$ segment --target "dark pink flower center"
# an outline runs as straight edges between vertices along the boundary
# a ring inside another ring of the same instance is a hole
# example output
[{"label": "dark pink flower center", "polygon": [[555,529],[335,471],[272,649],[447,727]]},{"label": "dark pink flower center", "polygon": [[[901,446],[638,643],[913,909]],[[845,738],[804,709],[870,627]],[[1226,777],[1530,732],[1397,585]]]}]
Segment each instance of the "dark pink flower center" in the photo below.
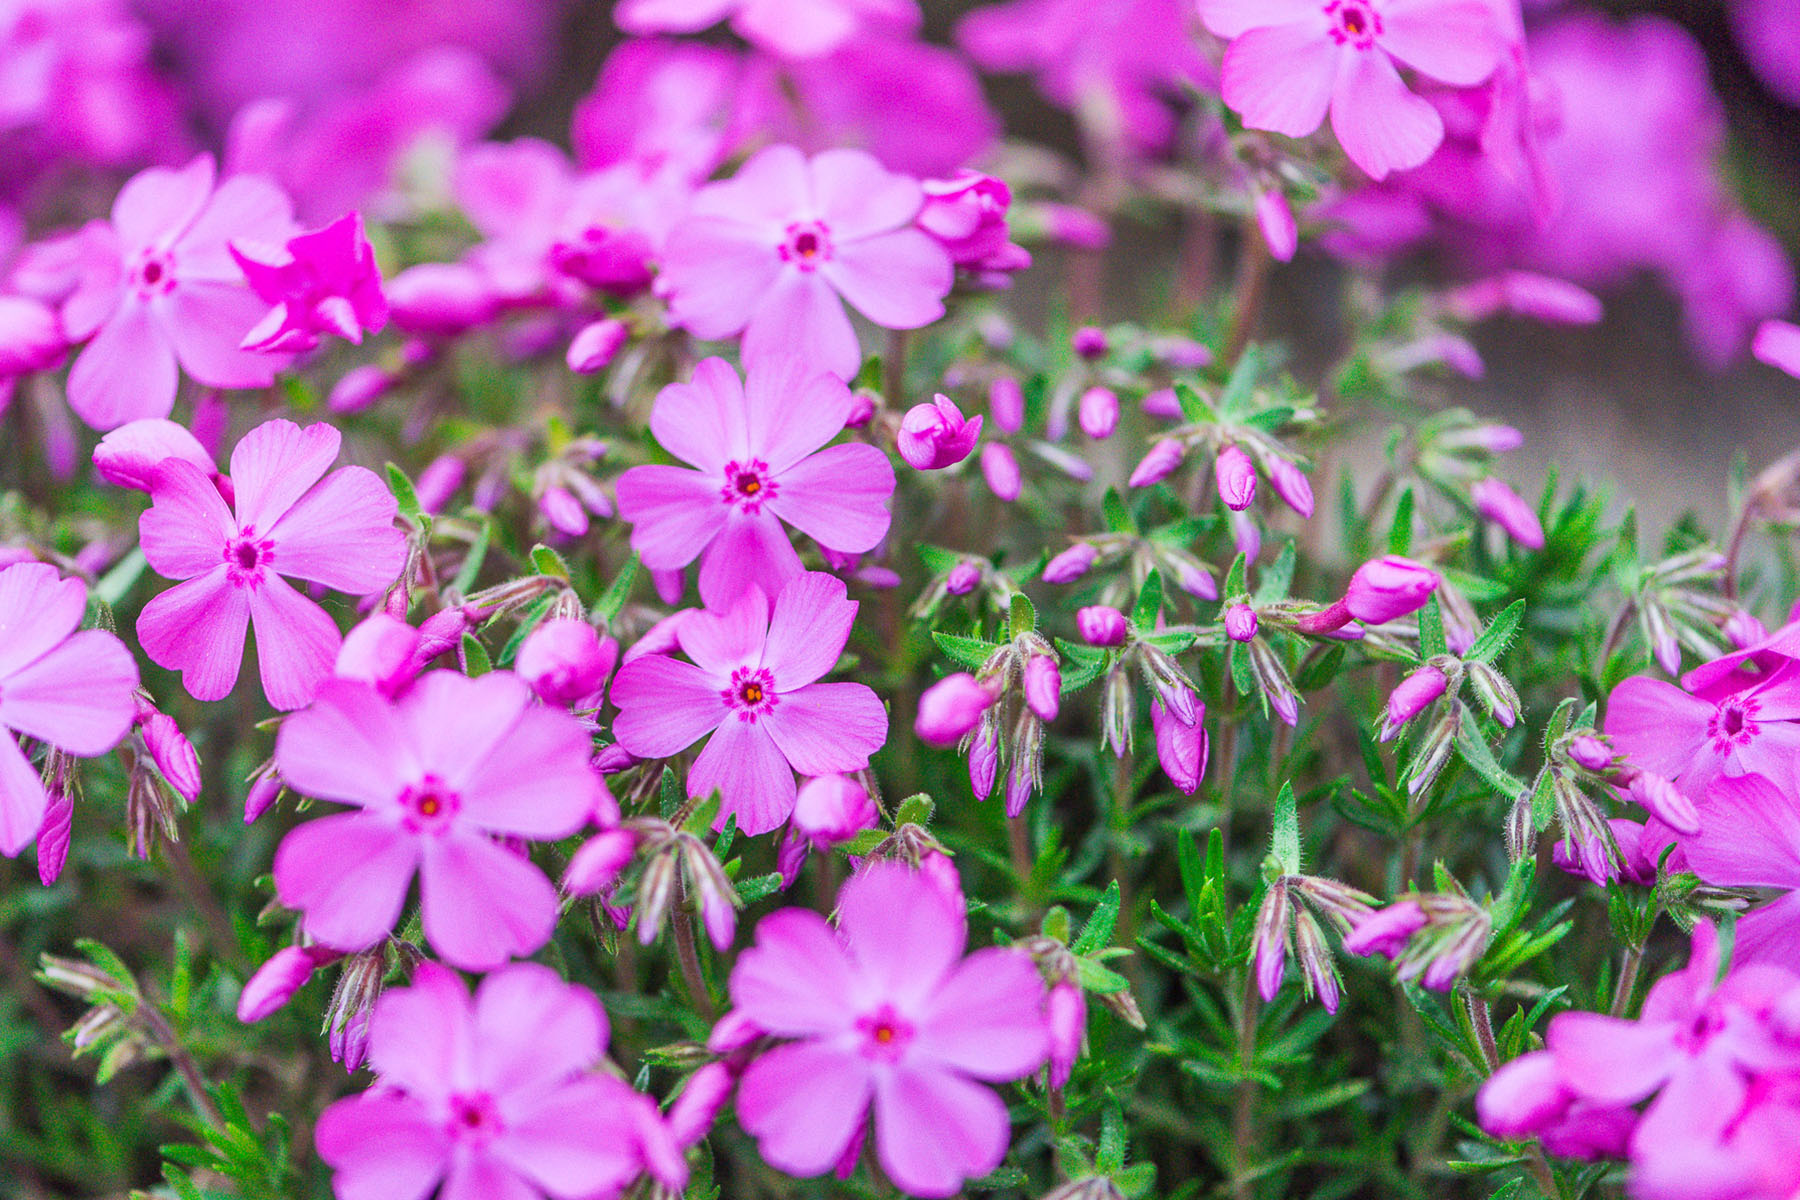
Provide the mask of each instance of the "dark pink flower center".
[{"label": "dark pink flower center", "polygon": [[1755,699],[1734,695],[1720,703],[1708,723],[1708,735],[1715,753],[1723,755],[1735,748],[1746,748],[1755,740],[1759,732],[1759,725],[1755,718],[1759,705]]},{"label": "dark pink flower center", "polygon": [[504,1129],[494,1102],[488,1094],[476,1092],[452,1095],[449,1102],[450,1114],[447,1130],[453,1140],[478,1146],[487,1144]]},{"label": "dark pink flower center", "polygon": [[167,250],[145,249],[130,272],[128,282],[143,296],[169,293],[176,286],[174,257]]},{"label": "dark pink flower center", "polygon": [[403,827],[409,832],[423,834],[440,834],[450,827],[460,809],[460,796],[435,775],[427,774],[418,783],[408,786],[399,797]]},{"label": "dark pink flower center", "polygon": [[1372,47],[1383,32],[1382,20],[1367,0],[1329,0],[1324,10],[1332,23],[1331,36],[1340,45],[1348,45],[1365,50]]},{"label": "dark pink flower center", "polygon": [[258,537],[253,527],[245,527],[237,536],[226,543],[222,556],[228,572],[228,581],[235,586],[245,588],[258,586],[274,555],[275,545],[270,539]]},{"label": "dark pink flower center", "polygon": [[764,668],[739,667],[733,671],[729,684],[720,694],[724,701],[736,714],[738,719],[752,724],[775,709],[779,702],[771,672]]},{"label": "dark pink flower center", "polygon": [[805,271],[815,270],[819,263],[830,260],[834,255],[828,228],[820,221],[792,223],[786,230],[786,241],[778,248],[782,260],[793,264]]},{"label": "dark pink flower center", "polygon": [[758,515],[763,504],[779,494],[778,482],[772,477],[768,464],[760,459],[750,459],[743,462],[729,461],[724,468],[724,483],[720,492],[722,502],[729,506],[735,505],[747,515]]},{"label": "dark pink flower center", "polygon": [[891,1006],[884,1004],[874,1012],[857,1018],[856,1028],[862,1038],[861,1051],[866,1058],[889,1063],[899,1061],[914,1035],[914,1027]]}]

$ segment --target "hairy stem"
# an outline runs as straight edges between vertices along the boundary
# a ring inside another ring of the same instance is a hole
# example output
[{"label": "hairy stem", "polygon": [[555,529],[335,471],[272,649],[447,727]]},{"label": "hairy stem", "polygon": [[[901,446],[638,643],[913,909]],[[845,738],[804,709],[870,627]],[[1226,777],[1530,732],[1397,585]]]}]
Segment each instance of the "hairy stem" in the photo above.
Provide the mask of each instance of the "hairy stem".
[{"label": "hairy stem", "polygon": [[225,1124],[223,1117],[210,1095],[206,1081],[195,1060],[166,1019],[153,1003],[146,1002],[137,1010],[147,1031],[163,1051],[182,1080],[196,1110],[208,1124],[222,1130]]},{"label": "hairy stem", "polygon": [[671,929],[679,966],[691,997],[701,1017],[710,1024],[716,1015],[711,995],[700,964],[691,914],[686,905],[686,884],[678,884],[677,895],[671,918]]},{"label": "hairy stem", "polygon": [[1615,1018],[1625,1016],[1635,989],[1646,947],[1642,944],[1633,944],[1626,948],[1609,1012]]}]

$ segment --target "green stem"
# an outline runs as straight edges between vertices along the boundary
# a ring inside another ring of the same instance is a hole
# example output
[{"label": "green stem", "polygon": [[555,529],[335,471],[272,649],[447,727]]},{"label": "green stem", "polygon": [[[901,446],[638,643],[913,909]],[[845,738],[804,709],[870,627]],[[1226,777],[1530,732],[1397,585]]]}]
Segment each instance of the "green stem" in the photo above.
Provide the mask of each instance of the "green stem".
[{"label": "green stem", "polygon": [[1241,1076],[1236,1088],[1235,1107],[1233,1123],[1232,1193],[1236,1200],[1250,1200],[1254,1193],[1251,1175],[1254,1163],[1257,1084],[1251,1073],[1254,1064],[1260,999],[1256,986],[1254,970],[1245,970],[1245,987],[1239,1015],[1239,1067]]}]

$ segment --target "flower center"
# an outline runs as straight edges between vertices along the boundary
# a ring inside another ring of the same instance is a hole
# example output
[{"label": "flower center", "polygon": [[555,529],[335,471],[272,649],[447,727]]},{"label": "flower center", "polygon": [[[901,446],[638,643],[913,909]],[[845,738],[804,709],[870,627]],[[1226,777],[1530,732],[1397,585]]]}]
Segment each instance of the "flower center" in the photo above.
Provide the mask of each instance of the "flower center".
[{"label": "flower center", "polygon": [[765,668],[740,667],[733,671],[728,685],[721,693],[722,698],[741,720],[752,724],[775,709],[779,703],[772,674]]},{"label": "flower center", "polygon": [[729,506],[736,506],[747,515],[753,516],[760,513],[762,505],[779,494],[779,485],[771,476],[768,464],[760,459],[751,459],[745,462],[730,461],[724,467],[724,483],[720,492],[722,502]]},{"label": "flower center", "polygon": [[1723,754],[1735,747],[1746,747],[1754,741],[1760,730],[1755,715],[1759,706],[1755,700],[1733,697],[1722,702],[1709,721],[1708,731],[1715,753]]},{"label": "flower center", "polygon": [[241,588],[252,588],[260,585],[264,573],[274,556],[275,547],[271,540],[258,537],[253,526],[240,530],[239,536],[226,542],[222,555],[230,583]]},{"label": "flower center", "polygon": [[1367,0],[1329,0],[1324,10],[1332,22],[1331,36],[1340,45],[1349,45],[1365,50],[1372,47],[1383,31],[1381,19]]},{"label": "flower center", "polygon": [[485,1093],[454,1094],[449,1101],[451,1115],[448,1124],[448,1133],[453,1140],[483,1146],[504,1130],[493,1099]]},{"label": "flower center", "polygon": [[131,274],[131,281],[140,294],[147,297],[156,294],[165,294],[173,290],[176,282],[173,257],[166,250],[146,249]]},{"label": "flower center", "polygon": [[856,1028],[862,1039],[861,1052],[866,1058],[891,1063],[900,1060],[914,1035],[914,1028],[890,1005],[884,1004],[874,1012],[857,1018]]},{"label": "flower center", "polygon": [[460,809],[460,797],[434,774],[427,774],[416,784],[408,786],[399,797],[403,826],[408,832],[424,834],[440,834],[450,827]]},{"label": "flower center", "polygon": [[814,271],[820,262],[828,261],[834,256],[828,228],[819,222],[796,222],[786,229],[787,240],[779,247],[779,254],[783,261],[792,263],[804,271]]}]

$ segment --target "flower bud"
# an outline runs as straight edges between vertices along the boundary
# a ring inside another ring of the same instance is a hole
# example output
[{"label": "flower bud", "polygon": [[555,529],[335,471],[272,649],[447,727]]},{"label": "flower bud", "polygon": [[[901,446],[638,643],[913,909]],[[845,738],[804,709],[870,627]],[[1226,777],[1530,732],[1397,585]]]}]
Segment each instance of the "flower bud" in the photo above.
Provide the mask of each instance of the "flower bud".
[{"label": "flower bud", "polygon": [[461,485],[466,475],[467,463],[455,454],[439,455],[421,471],[414,485],[416,497],[423,511],[433,514],[440,513]]},{"label": "flower bud", "polygon": [[571,858],[562,880],[563,891],[572,896],[588,896],[609,892],[637,852],[638,837],[626,829],[612,829],[598,834],[584,842]]},{"label": "flower bud", "polygon": [[1116,757],[1122,758],[1131,750],[1134,734],[1136,704],[1134,690],[1128,674],[1120,664],[1106,674],[1103,690],[1101,709],[1102,747],[1111,747]]},{"label": "flower bud", "polygon": [[736,912],[741,903],[735,889],[710,851],[693,843],[687,843],[685,856],[695,888],[700,916],[709,939],[716,950],[722,953],[730,948],[735,938]]},{"label": "flower bud", "polygon": [[1542,550],[1545,544],[1545,534],[1538,516],[1513,489],[1500,479],[1489,476],[1471,485],[1471,498],[1479,514],[1502,528],[1515,542],[1529,549]]},{"label": "flower bud", "polygon": [[610,364],[629,339],[630,329],[621,321],[615,318],[604,318],[586,325],[577,332],[571,340],[565,355],[566,364],[572,372],[583,375],[596,373]]},{"label": "flower bud", "polygon": [[1056,984],[1050,989],[1046,1004],[1046,1013],[1050,1039],[1049,1070],[1049,1087],[1060,1090],[1068,1082],[1075,1062],[1080,1056],[1086,1029],[1086,1007],[1084,994],[1079,985],[1066,980]]},{"label": "flower bud", "polygon": [[1010,235],[1006,217],[1011,203],[1011,190],[1003,180],[975,171],[962,168],[950,179],[920,181],[925,200],[915,221],[918,227],[942,244],[954,263],[971,270],[994,270],[1004,263]]},{"label": "flower bud", "polygon": [[336,414],[345,415],[362,411],[380,400],[393,386],[395,379],[385,368],[370,363],[353,368],[345,373],[332,388],[327,399],[327,409]]},{"label": "flower bud", "polygon": [[1605,313],[1601,301],[1590,292],[1563,279],[1527,271],[1508,271],[1474,282],[1452,292],[1447,298],[1450,310],[1464,321],[1478,321],[1503,312],[1531,318],[1552,324],[1583,326],[1597,323]]},{"label": "flower bud", "polygon": [[994,692],[967,673],[958,673],[946,677],[927,689],[920,697],[915,723],[915,733],[928,744],[943,747],[954,745],[974,730],[981,717],[996,701]]},{"label": "flower bud", "polygon": [[618,659],[618,644],[611,638],[602,638],[594,626],[583,620],[559,618],[542,621],[520,645],[514,668],[545,703],[561,707],[597,707],[604,684]]},{"label": "flower bud", "polygon": [[1291,727],[1297,726],[1298,710],[1298,699],[1285,668],[1268,642],[1260,639],[1248,643],[1250,661],[1259,689],[1279,719]]},{"label": "flower bud", "polygon": [[978,800],[985,800],[990,796],[996,783],[999,761],[999,744],[998,723],[990,718],[983,720],[970,748],[969,757],[969,771],[972,791]]},{"label": "flower bud", "polygon": [[1419,751],[1411,766],[1407,788],[1409,795],[1416,797],[1430,788],[1447,763],[1452,752],[1460,722],[1461,705],[1452,705],[1449,711],[1434,725],[1421,744]]},{"label": "flower bud", "polygon": [[1110,388],[1095,386],[1084,390],[1078,401],[1077,422],[1084,433],[1094,440],[1104,440],[1110,437],[1116,429],[1119,418],[1119,406],[1117,394]]},{"label": "flower bud", "polygon": [[1111,243],[1111,229],[1105,220],[1090,211],[1075,206],[1052,202],[1040,205],[1040,212],[1044,221],[1047,235],[1054,242],[1079,250],[1097,251],[1105,249]]},{"label": "flower bud", "polygon": [[1733,611],[1723,627],[1723,631],[1737,649],[1746,649],[1766,639],[1769,635],[1766,627],[1761,620],[1747,610],[1739,608]]},{"label": "flower bud", "polygon": [[98,476],[118,486],[148,492],[154,487],[161,462],[173,458],[189,463],[208,476],[218,475],[216,465],[196,438],[184,427],[166,419],[147,418],[125,424],[105,434],[92,455]]},{"label": "flower bud", "polygon": [[1239,553],[1243,555],[1247,562],[1253,563],[1259,558],[1262,541],[1262,530],[1249,513],[1232,510],[1227,513],[1228,522],[1231,529],[1234,543]]},{"label": "flower bud", "polygon": [[1439,668],[1428,664],[1409,674],[1392,692],[1387,703],[1386,714],[1379,740],[1386,743],[1397,735],[1401,728],[1443,695],[1448,683],[1447,677]]},{"label": "flower bud", "polygon": [[1520,701],[1512,683],[1486,662],[1473,662],[1468,665],[1470,682],[1476,694],[1492,717],[1504,727],[1510,729],[1515,725]]},{"label": "flower bud", "polygon": [[1231,606],[1225,611],[1223,625],[1228,638],[1237,642],[1248,642],[1256,636],[1259,626],[1256,610],[1246,603],[1239,603]]},{"label": "flower bud", "polygon": [[1219,598],[1218,584],[1213,575],[1201,564],[1180,553],[1165,551],[1165,556],[1175,568],[1175,583],[1183,591],[1207,602],[1216,602]]},{"label": "flower bud", "polygon": [[1060,706],[1061,678],[1059,665],[1055,657],[1047,654],[1029,656],[1023,671],[1023,687],[1027,706],[1041,721],[1050,722],[1056,719]]},{"label": "flower bud", "polygon": [[847,842],[864,830],[874,828],[880,819],[877,809],[865,789],[853,780],[841,775],[826,775],[809,780],[799,788],[792,818],[793,824],[815,844],[825,846]]},{"label": "flower bud", "polygon": [[73,804],[66,780],[59,772],[48,791],[46,810],[35,839],[39,878],[42,885],[48,887],[56,882],[65,867],[72,838]]},{"label": "flower bud", "polygon": [[1017,500],[1022,491],[1022,477],[1017,460],[1010,447],[1004,444],[991,442],[983,447],[980,457],[980,467],[990,489],[996,497],[1007,502]]},{"label": "flower bud", "polygon": [[1311,484],[1303,470],[1296,464],[1287,459],[1271,455],[1264,464],[1271,483],[1278,496],[1295,512],[1302,518],[1309,518],[1313,515],[1315,503]]},{"label": "flower bud", "polygon": [[729,1054],[745,1048],[765,1036],[765,1031],[738,1010],[727,1013],[715,1024],[705,1043],[708,1050],[716,1054]]},{"label": "flower bud", "polygon": [[253,781],[246,795],[244,820],[246,824],[252,823],[278,799],[283,789],[283,781],[271,770],[268,774],[260,776]]},{"label": "flower bud", "polygon": [[1109,351],[1109,339],[1105,330],[1094,326],[1084,326],[1075,330],[1071,337],[1071,345],[1077,355],[1084,359],[1091,361],[1103,358]]},{"label": "flower bud", "polygon": [[239,1021],[246,1024],[258,1022],[282,1008],[307,981],[315,970],[342,957],[342,953],[322,946],[289,946],[278,951],[254,973],[241,992],[236,1011]]},{"label": "flower bud", "polygon": [[982,575],[981,568],[973,563],[963,562],[950,569],[945,578],[945,590],[948,594],[961,596],[972,593],[980,583]]},{"label": "flower bud", "polygon": [[1047,583],[1064,584],[1077,580],[1087,572],[1098,558],[1098,549],[1088,542],[1077,542],[1051,559],[1045,567],[1041,578]]},{"label": "flower bud", "polygon": [[1580,734],[1571,739],[1568,746],[1569,757],[1580,766],[1592,772],[1601,772],[1611,768],[1615,756],[1607,744],[1592,734]]},{"label": "flower bud", "polygon": [[678,858],[672,853],[659,853],[650,857],[636,886],[637,898],[635,916],[639,943],[646,946],[655,940],[674,895],[677,879]]},{"label": "flower bud", "polygon": [[875,397],[865,390],[859,389],[852,393],[851,408],[846,418],[845,424],[847,428],[862,429],[873,419],[876,409]]},{"label": "flower bud", "polygon": [[1294,926],[1294,949],[1310,994],[1315,995],[1328,1013],[1337,1013],[1341,999],[1341,980],[1322,928],[1310,912],[1302,908],[1296,914]]},{"label": "flower bud", "polygon": [[1257,483],[1254,465],[1249,455],[1237,445],[1228,445],[1219,453],[1215,465],[1217,487],[1220,498],[1232,511],[1240,512],[1248,508],[1254,501]]},{"label": "flower bud", "polygon": [[404,332],[455,337],[493,319],[498,310],[497,299],[485,276],[479,271],[464,263],[432,263],[428,262],[405,269],[387,283],[386,290],[394,324]]},{"label": "flower bud", "polygon": [[567,489],[559,484],[552,484],[544,489],[538,498],[538,509],[544,521],[552,530],[569,538],[577,538],[586,534],[590,526],[588,513],[575,496]]},{"label": "flower bud", "polygon": [[946,396],[938,394],[931,403],[916,405],[905,414],[897,436],[898,449],[905,462],[919,470],[938,470],[960,463],[971,453],[979,437],[982,421],[980,414],[966,420],[959,408]]},{"label": "flower bud", "polygon": [[179,728],[173,718],[157,712],[144,723],[142,732],[148,753],[165,780],[186,801],[191,803],[198,797],[202,784],[199,760],[195,749]]},{"label": "flower bud", "polygon": [[1201,719],[1185,724],[1160,700],[1152,700],[1151,715],[1158,760],[1168,778],[1181,793],[1192,796],[1198,789],[1207,764],[1209,741]]},{"label": "flower bud", "polygon": [[1254,210],[1257,225],[1270,254],[1275,260],[1285,263],[1293,260],[1298,248],[1298,231],[1295,217],[1285,194],[1278,189],[1258,190]]},{"label": "flower bud", "polygon": [[1785,321],[1767,320],[1760,325],[1754,338],[1752,352],[1758,361],[1800,378],[1800,327]]},{"label": "flower bud", "polygon": [[677,1145],[684,1148],[696,1145],[705,1138],[730,1097],[736,1081],[735,1073],[723,1062],[714,1062],[703,1066],[690,1077],[687,1084],[668,1110],[667,1128]]},{"label": "flower bud", "polygon": [[1496,1138],[1513,1139],[1534,1136],[1562,1117],[1574,1098],[1563,1081],[1552,1054],[1547,1051],[1538,1051],[1525,1054],[1501,1066],[1482,1086],[1476,1098],[1476,1110],[1481,1128]]},{"label": "flower bud", "polygon": [[1354,574],[1342,600],[1350,616],[1369,624],[1381,624],[1412,613],[1423,607],[1442,581],[1437,572],[1422,564],[1400,556],[1391,555],[1363,564]]},{"label": "flower bud", "polygon": [[1038,786],[1038,765],[1041,761],[1041,733],[1034,741],[1027,753],[1021,753],[1015,748],[1009,767],[1004,796],[1004,807],[1007,819],[1015,819],[1022,815],[1032,795]]},{"label": "flower bud", "polygon": [[1016,433],[1023,427],[1025,416],[1025,398],[1022,387],[1018,380],[1009,376],[1000,376],[992,382],[989,389],[989,412],[997,426],[1006,433]]},{"label": "flower bud", "polygon": [[1179,468],[1185,456],[1185,446],[1173,438],[1164,438],[1156,443],[1144,456],[1133,470],[1128,480],[1128,487],[1139,488],[1153,486],[1166,478]]},{"label": "flower bud", "polygon": [[1090,645],[1101,647],[1115,647],[1125,644],[1131,627],[1126,616],[1115,607],[1101,605],[1080,608],[1076,613],[1077,627],[1083,639]]},{"label": "flower bud", "polygon": [[1284,881],[1278,880],[1270,885],[1257,912],[1253,935],[1253,967],[1259,994],[1265,1002],[1272,1001],[1278,993],[1284,978],[1288,947],[1290,918],[1292,911],[1291,899]]},{"label": "flower bud", "polygon": [[1417,900],[1402,900],[1355,920],[1353,930],[1345,937],[1343,945],[1346,953],[1362,957],[1378,954],[1391,960],[1396,958],[1403,952],[1413,935],[1426,926],[1428,918]]}]

